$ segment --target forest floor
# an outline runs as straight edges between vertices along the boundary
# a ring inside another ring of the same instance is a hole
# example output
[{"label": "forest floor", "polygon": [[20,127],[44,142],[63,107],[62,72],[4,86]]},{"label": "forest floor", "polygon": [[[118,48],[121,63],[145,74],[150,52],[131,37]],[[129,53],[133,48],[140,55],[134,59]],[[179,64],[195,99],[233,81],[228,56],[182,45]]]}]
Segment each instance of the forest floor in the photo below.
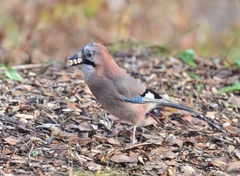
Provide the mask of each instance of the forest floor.
[{"label": "forest floor", "polygon": [[[156,114],[164,123],[164,128],[156,125],[137,128],[137,135],[138,143],[130,146],[131,124],[123,121],[118,124],[119,120],[105,111],[95,99],[84,82],[80,70],[76,67],[71,67],[64,65],[45,65],[33,67],[27,67],[23,65],[21,69],[16,69],[23,78],[22,82],[13,81],[1,75],[0,85],[0,175],[121,175],[236,175],[240,174],[240,96],[239,85],[235,84],[240,82],[240,72],[238,68],[229,67],[221,62],[205,60],[199,57],[195,57],[196,67],[189,66],[177,57],[148,57],[143,55],[133,56],[131,52],[115,54],[117,63],[136,78],[146,83],[146,85],[161,94],[166,94],[173,100],[204,114],[214,123],[221,127],[223,131],[216,129],[203,120],[191,114],[182,112],[161,112]],[[119,132],[114,136],[109,135],[113,129]]]}]

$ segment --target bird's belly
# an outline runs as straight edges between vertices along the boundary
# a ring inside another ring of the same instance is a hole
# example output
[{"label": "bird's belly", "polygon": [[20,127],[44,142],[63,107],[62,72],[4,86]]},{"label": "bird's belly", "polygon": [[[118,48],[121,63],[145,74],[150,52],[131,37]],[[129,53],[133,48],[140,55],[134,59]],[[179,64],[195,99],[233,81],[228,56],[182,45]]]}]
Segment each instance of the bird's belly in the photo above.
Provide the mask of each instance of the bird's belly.
[{"label": "bird's belly", "polygon": [[112,100],[104,101],[98,100],[99,102],[104,108],[106,110],[113,115],[117,117],[122,120],[129,121],[134,124],[138,126],[141,126],[146,123],[145,119],[146,117],[145,115],[148,111],[147,105],[139,104],[135,104],[126,102],[119,100]]}]

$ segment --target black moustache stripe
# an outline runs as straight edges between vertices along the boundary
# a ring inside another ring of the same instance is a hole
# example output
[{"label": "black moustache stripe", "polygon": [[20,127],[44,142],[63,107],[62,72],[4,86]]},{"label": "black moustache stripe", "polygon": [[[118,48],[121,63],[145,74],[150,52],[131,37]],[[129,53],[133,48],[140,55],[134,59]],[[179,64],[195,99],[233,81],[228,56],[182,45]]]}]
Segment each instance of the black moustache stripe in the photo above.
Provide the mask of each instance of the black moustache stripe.
[{"label": "black moustache stripe", "polygon": [[88,65],[90,65],[94,67],[96,66],[95,63],[89,60],[83,60],[83,62],[81,63]]}]

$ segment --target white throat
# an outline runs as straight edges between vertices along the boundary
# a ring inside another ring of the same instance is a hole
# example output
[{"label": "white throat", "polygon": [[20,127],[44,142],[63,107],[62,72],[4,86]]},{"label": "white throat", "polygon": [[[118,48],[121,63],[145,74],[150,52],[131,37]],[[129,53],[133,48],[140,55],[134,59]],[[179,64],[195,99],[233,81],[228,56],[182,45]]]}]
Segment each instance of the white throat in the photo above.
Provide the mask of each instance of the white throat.
[{"label": "white throat", "polygon": [[94,71],[94,67],[91,65],[82,64],[81,67],[82,72],[86,81],[88,81],[93,73]]}]

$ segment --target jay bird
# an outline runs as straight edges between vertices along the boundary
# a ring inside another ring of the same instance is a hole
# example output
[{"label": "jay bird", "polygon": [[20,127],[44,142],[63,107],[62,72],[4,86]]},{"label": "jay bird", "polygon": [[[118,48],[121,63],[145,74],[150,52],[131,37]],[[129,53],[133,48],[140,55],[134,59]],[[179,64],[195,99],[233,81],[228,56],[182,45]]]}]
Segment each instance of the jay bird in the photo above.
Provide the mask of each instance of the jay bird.
[{"label": "jay bird", "polygon": [[143,84],[139,82],[128,74],[121,68],[118,65],[113,59],[106,48],[106,47],[101,44],[97,43],[91,43],[86,45],[85,45],[73,56],[68,59],[68,64],[71,66],[79,65],[82,71],[85,80],[92,93],[100,104],[110,113],[115,116],[122,120],[129,121],[133,124],[133,130],[132,143],[135,143],[137,141],[135,135],[137,125],[138,126],[145,126],[153,124],[160,123],[160,122],[154,115],[149,112],[155,108],[160,107],[168,107],[182,110],[187,111],[193,113],[197,113],[189,108],[173,102],[164,99],[151,89],[146,88]]}]

